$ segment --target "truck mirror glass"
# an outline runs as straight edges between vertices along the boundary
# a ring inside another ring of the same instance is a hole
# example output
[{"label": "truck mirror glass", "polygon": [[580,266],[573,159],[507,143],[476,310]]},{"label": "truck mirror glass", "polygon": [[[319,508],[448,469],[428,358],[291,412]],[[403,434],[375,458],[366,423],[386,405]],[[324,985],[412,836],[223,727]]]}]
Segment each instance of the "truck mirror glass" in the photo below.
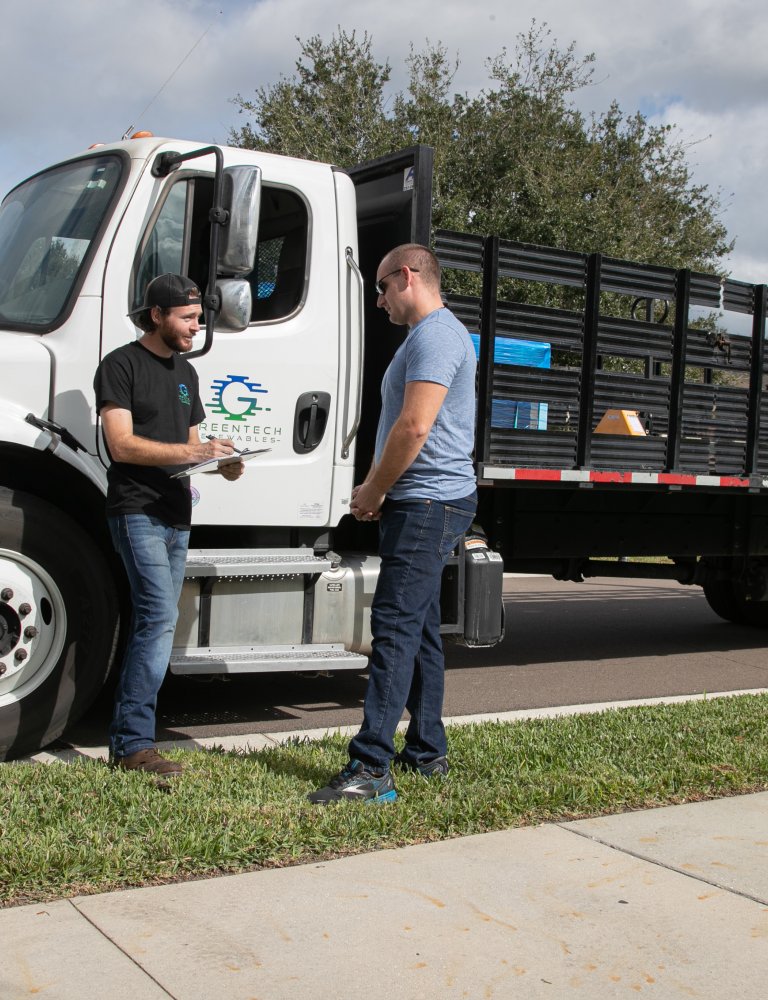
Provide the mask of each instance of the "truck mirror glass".
[{"label": "truck mirror glass", "polygon": [[252,293],[250,284],[247,280],[239,278],[221,279],[217,284],[217,292],[220,298],[220,309],[216,321],[216,329],[231,332],[241,332],[247,328],[251,320],[252,306]]},{"label": "truck mirror glass", "polygon": [[231,276],[245,275],[253,269],[256,252],[261,190],[261,171],[258,167],[239,165],[226,168],[223,173],[222,192],[222,206],[229,214],[228,223],[222,227],[219,242],[217,269],[219,274]]}]

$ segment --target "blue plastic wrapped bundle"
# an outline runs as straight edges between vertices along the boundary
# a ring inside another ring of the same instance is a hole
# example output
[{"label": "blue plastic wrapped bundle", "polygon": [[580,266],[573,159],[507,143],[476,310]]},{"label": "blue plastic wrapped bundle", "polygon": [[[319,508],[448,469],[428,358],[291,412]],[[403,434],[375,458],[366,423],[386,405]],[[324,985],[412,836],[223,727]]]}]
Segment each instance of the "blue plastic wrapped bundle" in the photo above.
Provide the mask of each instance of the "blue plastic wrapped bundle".
[{"label": "blue plastic wrapped bundle", "polygon": [[[493,398],[491,426],[507,428],[546,430],[548,404],[537,402],[525,402]],[[551,344],[496,336],[494,346],[494,362],[497,364],[547,368],[551,367]],[[470,333],[478,358],[479,352],[480,338],[478,334]]]}]

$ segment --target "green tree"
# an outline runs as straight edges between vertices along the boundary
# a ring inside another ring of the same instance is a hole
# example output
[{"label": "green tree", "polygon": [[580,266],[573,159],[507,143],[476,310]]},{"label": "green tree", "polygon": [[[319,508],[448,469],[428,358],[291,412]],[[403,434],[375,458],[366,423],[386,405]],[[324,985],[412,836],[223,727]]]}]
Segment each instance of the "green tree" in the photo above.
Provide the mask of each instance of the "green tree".
[{"label": "green tree", "polygon": [[297,38],[302,56],[296,63],[296,74],[290,79],[282,77],[275,85],[257,88],[255,100],[249,101],[238,95],[233,101],[250,120],[239,128],[230,130],[229,139],[233,145],[348,166],[377,156],[396,148],[393,126],[385,107],[384,88],[390,77],[389,63],[377,63],[372,54],[372,40],[366,32],[360,41],[354,31],[348,33],[340,28],[328,44],[317,35],[306,41]]},{"label": "green tree", "polygon": [[589,249],[599,249],[606,254],[673,266],[683,266],[711,270],[717,261],[732,250],[725,228],[719,221],[720,202],[705,186],[693,184],[686,158],[687,150],[683,143],[675,140],[672,126],[652,127],[640,113],[625,117],[615,102],[604,115],[592,118],[587,136],[588,143],[584,168],[584,196],[579,224]]},{"label": "green tree", "polygon": [[428,45],[423,52],[416,52],[412,44],[408,59],[409,83],[407,90],[396,95],[393,104],[393,119],[396,139],[400,140],[401,146],[419,143],[431,146],[434,152],[433,200],[432,206],[434,227],[455,228],[461,219],[453,207],[453,186],[451,173],[453,161],[453,153],[457,137],[455,99],[449,95],[459,63],[457,59],[451,61],[445,48],[439,44],[434,47]]},{"label": "green tree", "polygon": [[582,117],[565,98],[590,81],[592,56],[576,61],[572,47],[563,53],[553,47],[542,47],[542,30],[533,28],[520,38],[511,61],[505,52],[488,62],[490,86],[473,99],[458,94],[454,100],[455,132],[450,154],[451,214],[461,228],[494,233],[506,238],[551,245],[568,245],[568,218],[573,209],[572,189],[585,139]]},{"label": "green tree", "polygon": [[508,239],[642,260],[653,263],[713,270],[732,247],[720,219],[719,197],[692,180],[686,149],[671,127],[653,127],[641,113],[625,115],[615,102],[605,113],[585,117],[575,106],[574,95],[592,81],[594,55],[578,58],[573,44],[563,50],[552,40],[548,28],[535,22],[520,36],[511,56],[505,50],[487,62],[488,84],[476,97],[451,92],[459,63],[440,44],[409,52],[407,87],[386,99],[392,67],[375,59],[371,37],[338,29],[329,43],[316,36],[303,43],[294,76],[257,90],[253,102],[238,95],[233,101],[249,121],[229,133],[232,144],[351,166],[418,141],[435,147],[433,226],[497,235]]}]

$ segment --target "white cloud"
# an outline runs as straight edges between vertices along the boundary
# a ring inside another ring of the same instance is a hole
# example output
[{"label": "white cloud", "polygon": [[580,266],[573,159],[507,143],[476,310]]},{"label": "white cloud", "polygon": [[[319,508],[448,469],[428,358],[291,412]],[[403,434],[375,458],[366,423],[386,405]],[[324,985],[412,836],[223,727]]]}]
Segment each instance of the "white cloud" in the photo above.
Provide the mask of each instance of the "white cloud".
[{"label": "white cloud", "polygon": [[719,192],[724,209],[723,218],[736,245],[730,263],[734,276],[742,280],[765,282],[768,278],[768,254],[762,217],[762,207],[765,196],[765,164],[768,160],[768,106],[761,106],[704,112],[679,103],[669,106],[663,119],[677,124],[681,138],[690,144],[687,159],[692,168],[694,182],[707,184],[711,191]]},{"label": "white cloud", "polygon": [[[460,0],[414,0],[405,7],[377,0],[221,0],[68,0],[28,0],[5,11],[0,39],[0,187],[2,191],[48,163],[71,156],[96,141],[117,139],[133,124],[156,133],[225,142],[229,128],[238,125],[237,111],[231,100],[238,92],[247,98],[259,86],[293,73],[299,50],[295,37],[330,36],[336,27],[370,33],[378,60],[392,63],[394,87],[403,86],[409,43],[421,50],[427,38],[461,57],[454,89],[472,92],[487,84],[485,61],[505,48],[513,50],[518,33],[527,30],[532,17],[547,24],[561,48],[575,41],[577,54],[596,53],[594,83],[576,97],[582,111],[603,111],[614,97],[626,113],[639,109],[659,120],[677,122],[686,141],[708,138],[689,149],[696,181],[723,191],[724,221],[738,243],[732,266],[736,276],[758,279],[768,274],[768,249],[762,245],[761,176],[768,136],[768,20],[754,0],[735,0],[726,6],[713,0],[580,0],[541,0],[534,6]],[[739,274],[737,264],[750,269],[750,275]]]}]

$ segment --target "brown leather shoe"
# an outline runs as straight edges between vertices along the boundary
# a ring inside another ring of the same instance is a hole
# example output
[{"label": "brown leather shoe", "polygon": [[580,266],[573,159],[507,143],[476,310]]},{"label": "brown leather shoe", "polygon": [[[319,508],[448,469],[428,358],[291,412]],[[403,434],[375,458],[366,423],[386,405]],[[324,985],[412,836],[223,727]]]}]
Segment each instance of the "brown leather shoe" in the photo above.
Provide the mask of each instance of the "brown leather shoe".
[{"label": "brown leather shoe", "polygon": [[115,763],[116,767],[127,770],[138,770],[147,772],[163,778],[179,776],[183,770],[182,765],[162,757],[156,747],[150,747],[125,756],[116,758]]}]

